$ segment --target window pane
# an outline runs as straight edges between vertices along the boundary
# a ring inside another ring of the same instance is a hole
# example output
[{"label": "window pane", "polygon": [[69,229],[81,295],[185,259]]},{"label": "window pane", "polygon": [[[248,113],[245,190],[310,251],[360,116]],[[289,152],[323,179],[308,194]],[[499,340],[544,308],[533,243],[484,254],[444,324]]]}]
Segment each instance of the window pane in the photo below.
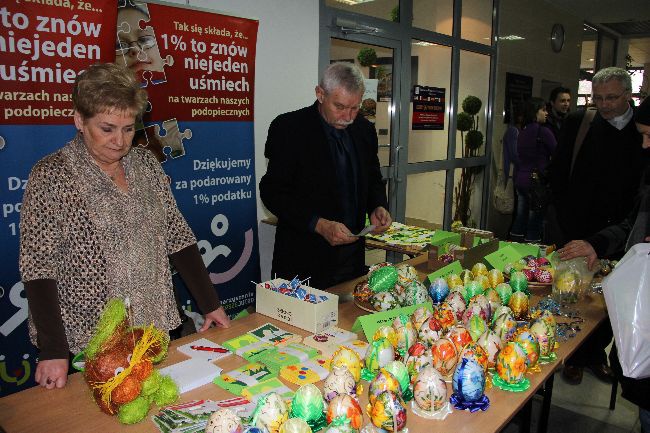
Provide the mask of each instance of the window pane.
[{"label": "window pane", "polygon": [[326,0],[326,4],[327,6],[373,17],[399,22],[399,0]]},{"label": "window pane", "polygon": [[413,0],[413,26],[419,28],[444,34],[451,35],[453,28],[453,0]]},{"label": "window pane", "polygon": [[452,221],[461,220],[465,226],[478,228],[480,224],[484,170],[484,167],[473,167],[469,168],[457,168],[454,172],[454,195],[452,207],[453,211],[452,216]]},{"label": "window pane", "polygon": [[483,135],[482,144],[477,149],[464,143],[468,135],[476,137],[476,133],[458,132],[456,142],[456,157],[477,156],[485,155],[486,116],[487,112],[486,103],[488,99],[490,68],[490,56],[479,54],[467,51],[461,51],[460,58],[459,101],[459,105],[457,111],[457,116],[461,118],[462,104],[466,97],[471,96],[479,97],[481,104],[478,114],[472,117],[476,123],[476,129]]},{"label": "window pane", "polygon": [[[417,66],[417,73],[411,73],[418,78],[411,86],[412,92],[414,85],[438,88],[434,90],[440,94],[444,93],[443,97],[444,111],[435,113],[438,122],[442,116],[443,121],[440,129],[419,129],[414,130],[413,103],[409,104],[410,116],[411,121],[409,132],[409,163],[447,159],[449,98],[451,70],[451,51],[450,47],[414,40],[412,44],[412,54],[418,59]],[[440,103],[428,104],[430,108],[439,108]],[[429,128],[434,126],[423,126]]]},{"label": "window pane", "polygon": [[492,25],[492,0],[463,0],[462,5],[461,32],[461,38],[488,45],[491,45]]},{"label": "window pane", "polygon": [[407,222],[413,219],[424,221],[427,223],[442,225],[444,217],[445,189],[446,185],[446,171],[442,171],[428,172],[408,175],[407,181],[406,214]]},{"label": "window pane", "polygon": [[[362,103],[362,109],[361,113],[365,115],[367,119],[374,123],[377,130],[379,146],[379,158],[381,166],[389,166],[390,158],[391,123],[390,110],[392,99],[392,79],[393,49],[331,38],[330,61],[347,61],[356,63],[366,78],[366,94]],[[357,58],[360,51],[365,49],[373,49],[376,56],[375,62],[366,66],[361,65]]]}]

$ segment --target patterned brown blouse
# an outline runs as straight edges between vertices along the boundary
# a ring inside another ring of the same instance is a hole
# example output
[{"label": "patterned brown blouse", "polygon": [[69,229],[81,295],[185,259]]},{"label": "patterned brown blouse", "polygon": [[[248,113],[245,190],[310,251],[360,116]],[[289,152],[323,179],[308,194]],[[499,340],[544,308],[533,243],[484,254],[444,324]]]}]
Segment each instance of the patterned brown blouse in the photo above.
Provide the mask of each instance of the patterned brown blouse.
[{"label": "patterned brown blouse", "polygon": [[[160,328],[169,330],[178,327],[180,320],[174,297],[168,256],[196,242],[192,232],[177,206],[165,174],[157,160],[146,150],[134,147],[122,160],[129,188],[128,193],[121,191],[97,165],[87,151],[80,134],[61,149],[39,161],[31,171],[22,205],[20,227],[20,269],[22,280],[52,279],[56,281],[63,324],[70,351],[76,353],[83,349],[91,337],[96,323],[107,301],[114,297],[130,300],[134,325],[154,324]],[[36,344],[36,330],[30,313],[29,329],[32,342]]]}]

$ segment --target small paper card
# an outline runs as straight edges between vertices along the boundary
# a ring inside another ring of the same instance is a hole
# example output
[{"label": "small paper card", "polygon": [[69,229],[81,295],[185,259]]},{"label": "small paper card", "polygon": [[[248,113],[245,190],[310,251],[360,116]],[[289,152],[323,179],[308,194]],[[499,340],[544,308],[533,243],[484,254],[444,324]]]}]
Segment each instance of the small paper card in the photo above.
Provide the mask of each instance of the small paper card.
[{"label": "small paper card", "polygon": [[429,242],[431,245],[440,246],[445,245],[443,244],[449,243],[460,244],[461,236],[459,233],[454,232],[450,232],[442,230],[436,230],[433,234]]},{"label": "small paper card", "polygon": [[258,341],[250,345],[239,348],[235,353],[245,359],[251,362],[257,361],[260,357],[277,350],[275,344],[265,341]]},{"label": "small paper card", "polygon": [[221,400],[216,402],[219,408],[226,408],[232,411],[241,418],[249,418],[252,414],[255,408],[255,404],[252,402],[242,397],[236,397],[231,399]]},{"label": "small paper card", "polygon": [[424,283],[425,285],[429,285],[438,278],[445,278],[452,274],[460,274],[463,270],[460,262],[457,260],[449,264],[428,275]]},{"label": "small paper card", "polygon": [[234,352],[237,353],[237,350],[245,346],[247,346],[259,341],[260,339],[253,335],[247,333],[221,343],[225,347]]},{"label": "small paper card", "polygon": [[355,322],[352,328],[353,331],[360,329],[362,329],[368,341],[372,341],[372,338],[376,330],[381,326],[386,325],[390,326],[393,320],[401,314],[410,315],[419,307],[427,307],[431,312],[432,306],[430,302],[416,305],[378,312],[358,317]]},{"label": "small paper card", "polygon": [[171,365],[160,370],[161,374],[170,376],[178,386],[181,394],[209,383],[221,373],[222,369],[214,364],[200,359],[191,358],[185,361]]},{"label": "small paper card", "polygon": [[265,353],[264,358],[259,360],[268,366],[272,371],[278,371],[285,366],[308,360],[309,358],[317,356],[318,352],[315,349],[299,343],[291,343],[286,346],[278,348],[276,351],[268,354]]},{"label": "small paper card", "polygon": [[519,252],[511,245],[507,245],[503,247],[492,253],[488,254],[483,259],[494,268],[503,271],[506,265],[510,263],[513,263],[520,259],[523,255]]},{"label": "small paper card", "polygon": [[213,380],[213,383],[230,392],[237,395],[241,395],[244,388],[256,385],[266,380],[277,377],[277,373],[272,371],[269,367],[261,363],[251,363],[244,366],[220,375]]},{"label": "small paper card", "polygon": [[285,367],[280,370],[280,377],[291,383],[301,386],[306,384],[315,383],[325,379],[329,375],[329,370],[325,367],[326,361],[324,358],[319,360],[313,360],[302,362],[298,364],[290,365]]},{"label": "small paper card", "polygon": [[320,351],[325,356],[331,356],[337,349],[343,343],[357,339],[357,334],[337,327],[331,327],[320,333],[311,335],[304,338],[303,342],[305,345],[313,347]]},{"label": "small paper card", "polygon": [[210,362],[226,357],[232,354],[232,352],[221,346],[205,338],[202,338],[178,347],[177,350],[191,358],[197,359],[201,359],[205,361]]},{"label": "small paper card", "polygon": [[275,377],[257,385],[245,388],[242,392],[242,396],[253,402],[257,402],[260,397],[271,392],[276,392],[284,400],[288,400],[292,399],[294,392]]},{"label": "small paper card", "polygon": [[285,342],[295,341],[297,336],[300,342],[302,338],[285,330],[283,330],[270,323],[267,323],[255,329],[248,332],[248,333],[262,340],[270,342],[276,344],[287,343]]}]

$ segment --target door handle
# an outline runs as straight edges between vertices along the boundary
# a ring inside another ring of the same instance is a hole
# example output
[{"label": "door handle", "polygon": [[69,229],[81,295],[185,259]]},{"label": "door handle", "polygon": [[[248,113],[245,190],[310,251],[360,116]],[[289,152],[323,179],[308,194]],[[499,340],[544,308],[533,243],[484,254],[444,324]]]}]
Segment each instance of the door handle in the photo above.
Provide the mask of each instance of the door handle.
[{"label": "door handle", "polygon": [[402,178],[401,178],[399,169],[400,163],[400,154],[403,147],[404,146],[397,146],[395,149],[395,162],[394,166],[395,180],[397,183],[402,182]]}]

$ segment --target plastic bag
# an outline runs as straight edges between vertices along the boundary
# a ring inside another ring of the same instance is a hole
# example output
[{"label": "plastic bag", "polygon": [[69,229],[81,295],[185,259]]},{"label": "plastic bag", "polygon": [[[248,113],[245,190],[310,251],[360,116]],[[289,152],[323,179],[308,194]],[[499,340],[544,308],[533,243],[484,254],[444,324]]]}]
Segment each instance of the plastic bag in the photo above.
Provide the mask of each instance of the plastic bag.
[{"label": "plastic bag", "polygon": [[553,278],[552,293],[553,299],[560,304],[574,303],[582,299],[589,289],[594,274],[599,269],[589,270],[586,258],[582,257],[564,261],[560,260],[554,262],[555,273]]},{"label": "plastic bag", "polygon": [[513,181],[510,176],[505,182],[504,179],[505,175],[501,169],[498,175],[493,193],[493,204],[495,209],[502,214],[512,214],[514,210],[514,190]]},{"label": "plastic bag", "polygon": [[618,352],[618,356],[624,376],[637,379],[650,377],[650,243],[640,243],[633,246],[620,261],[614,271],[603,280],[603,290]]}]

